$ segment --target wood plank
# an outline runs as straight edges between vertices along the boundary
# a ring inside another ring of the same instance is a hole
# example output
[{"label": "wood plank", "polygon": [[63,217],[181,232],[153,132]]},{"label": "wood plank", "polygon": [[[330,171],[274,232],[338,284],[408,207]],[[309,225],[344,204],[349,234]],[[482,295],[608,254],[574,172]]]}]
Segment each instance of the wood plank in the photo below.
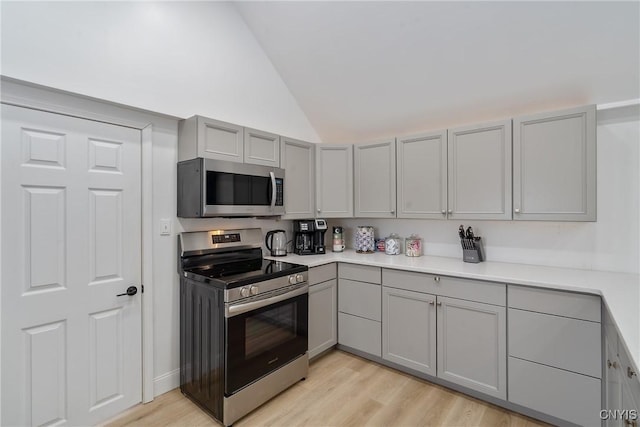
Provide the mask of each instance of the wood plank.
[{"label": "wood plank", "polygon": [[[235,423],[235,427],[258,426],[381,426],[399,425],[406,426],[508,426],[523,427],[546,426],[546,424],[434,384],[342,351],[335,350],[311,362],[309,375],[307,379],[296,384]],[[136,406],[107,423],[106,427],[161,426],[220,426],[217,422],[180,393],[180,389],[175,389],[158,397],[150,403]]]}]

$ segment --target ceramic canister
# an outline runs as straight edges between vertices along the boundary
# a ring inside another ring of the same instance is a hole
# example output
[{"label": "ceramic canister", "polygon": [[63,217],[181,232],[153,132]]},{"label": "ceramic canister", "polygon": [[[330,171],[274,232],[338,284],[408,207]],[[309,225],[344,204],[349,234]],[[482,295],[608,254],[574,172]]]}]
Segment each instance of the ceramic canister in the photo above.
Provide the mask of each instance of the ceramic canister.
[{"label": "ceramic canister", "polygon": [[356,243],[355,247],[357,252],[375,252],[375,243],[374,230],[372,226],[357,226],[356,239]]}]

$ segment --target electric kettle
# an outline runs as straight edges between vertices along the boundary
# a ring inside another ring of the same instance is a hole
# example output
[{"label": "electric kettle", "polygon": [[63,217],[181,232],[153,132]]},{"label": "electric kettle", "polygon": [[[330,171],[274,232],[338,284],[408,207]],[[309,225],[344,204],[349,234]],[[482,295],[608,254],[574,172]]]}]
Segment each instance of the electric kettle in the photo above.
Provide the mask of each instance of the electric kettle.
[{"label": "electric kettle", "polygon": [[276,257],[281,256],[286,256],[286,247],[287,243],[285,230],[272,230],[268,231],[265,237],[265,247],[269,250],[271,255]]}]

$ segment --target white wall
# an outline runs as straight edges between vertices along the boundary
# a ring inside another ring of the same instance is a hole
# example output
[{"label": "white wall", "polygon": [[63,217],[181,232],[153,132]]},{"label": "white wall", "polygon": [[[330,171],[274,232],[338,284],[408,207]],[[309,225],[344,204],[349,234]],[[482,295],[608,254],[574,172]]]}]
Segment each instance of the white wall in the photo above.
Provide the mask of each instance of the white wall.
[{"label": "white wall", "polygon": [[597,132],[597,222],[588,223],[527,221],[462,221],[363,219],[331,220],[330,225],[341,225],[347,228],[347,245],[353,248],[356,225],[371,225],[375,227],[376,237],[385,237],[394,231],[404,237],[416,232],[423,238],[425,254],[461,258],[462,254],[457,235],[459,223],[473,227],[477,235],[484,237],[487,260],[611,271],[638,273],[640,256],[639,241],[640,148],[640,109],[637,105],[621,109],[598,111]]},{"label": "white wall", "polygon": [[317,143],[319,138],[279,75],[233,6],[222,2],[126,2],[1,2],[2,14],[1,71],[3,75],[144,109],[184,118],[198,114]]},{"label": "white wall", "polygon": [[[317,143],[318,137],[282,81],[232,6],[226,3],[146,3],[110,3],[78,2],[58,3],[2,2],[2,50],[1,73],[6,76],[162,113],[183,117],[198,114]],[[179,386],[179,310],[176,233],[181,231],[225,227],[291,228],[290,221],[258,220],[176,220],[176,203],[177,121],[162,118],[164,126],[153,128],[153,277],[154,321],[154,386],[156,395]],[[173,235],[159,236],[160,219],[173,219]],[[83,102],[85,110],[103,109],[92,102]]]}]

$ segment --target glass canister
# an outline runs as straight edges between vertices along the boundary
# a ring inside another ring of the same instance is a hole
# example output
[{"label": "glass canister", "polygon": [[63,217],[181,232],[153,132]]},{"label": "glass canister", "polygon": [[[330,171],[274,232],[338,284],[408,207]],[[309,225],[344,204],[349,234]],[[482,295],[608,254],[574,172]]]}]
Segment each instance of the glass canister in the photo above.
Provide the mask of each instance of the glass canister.
[{"label": "glass canister", "polygon": [[405,239],[405,256],[418,257],[422,255],[422,240],[417,234],[413,234],[409,237]]},{"label": "glass canister", "polygon": [[393,233],[385,239],[385,253],[389,255],[396,255],[401,253],[402,240],[398,234]]},{"label": "glass canister", "polygon": [[357,226],[356,239],[355,246],[356,252],[361,253],[373,253],[375,250],[375,243],[374,230],[372,226]]}]

